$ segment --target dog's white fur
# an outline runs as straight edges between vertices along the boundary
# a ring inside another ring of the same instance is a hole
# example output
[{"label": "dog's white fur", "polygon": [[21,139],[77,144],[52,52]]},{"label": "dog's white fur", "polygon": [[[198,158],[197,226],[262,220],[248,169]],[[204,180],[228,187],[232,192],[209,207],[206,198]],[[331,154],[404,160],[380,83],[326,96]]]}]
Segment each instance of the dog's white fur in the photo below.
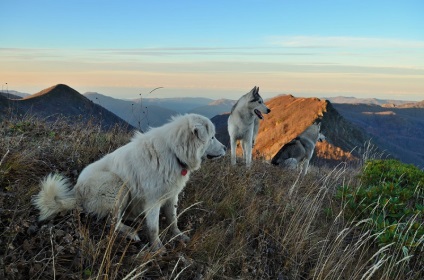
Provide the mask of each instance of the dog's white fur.
[{"label": "dog's white fur", "polygon": [[85,211],[97,215],[100,219],[111,213],[116,220],[116,229],[125,233],[134,240],[139,240],[137,233],[134,229],[122,223],[122,219],[136,220],[144,213],[150,242],[154,251],[163,246],[158,236],[159,230],[159,213],[162,206],[168,223],[173,234],[181,237],[185,242],[189,239],[186,235],[181,233],[177,225],[177,208],[178,196],[188,181],[190,173],[200,168],[202,156],[215,157],[224,156],[226,148],[215,137],[215,128],[212,122],[205,117],[194,114],[174,117],[171,122],[157,128],[153,128],[144,134],[136,133],[130,142],[86,167],[81,173],[73,189],[68,180],[58,175],[49,175],[41,182],[41,191],[35,197],[33,201],[35,206],[40,210],[40,220],[49,219],[59,212],[82,206]]},{"label": "dog's white fur", "polygon": [[241,97],[232,108],[228,121],[228,130],[230,138],[231,152],[231,164],[236,165],[236,154],[237,140],[240,140],[241,143],[246,164],[249,168],[251,164],[252,158],[252,149],[255,143],[259,127],[259,119],[263,118],[262,114],[267,114],[271,111],[264,103],[262,98],[259,94],[259,87],[255,86],[251,91]]},{"label": "dog's white fur", "polygon": [[323,142],[326,138],[320,131],[321,127],[321,123],[315,123],[310,126],[303,132],[300,135],[283,146],[272,159],[271,162],[274,165],[280,165],[289,169],[301,168],[302,175],[306,175],[317,141]]}]

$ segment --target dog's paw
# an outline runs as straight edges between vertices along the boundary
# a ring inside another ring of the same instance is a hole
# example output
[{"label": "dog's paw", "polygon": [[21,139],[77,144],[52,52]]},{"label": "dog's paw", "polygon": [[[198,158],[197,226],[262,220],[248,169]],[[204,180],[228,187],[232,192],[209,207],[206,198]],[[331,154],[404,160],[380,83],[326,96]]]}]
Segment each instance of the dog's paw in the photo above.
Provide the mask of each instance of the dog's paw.
[{"label": "dog's paw", "polygon": [[150,249],[150,251],[155,253],[162,254],[165,252],[166,252],[166,250],[164,246],[160,240],[156,240],[155,242],[151,244]]},{"label": "dog's paw", "polygon": [[142,241],[141,240],[137,233],[133,232],[134,233],[130,233],[126,236],[133,241],[138,242]]},{"label": "dog's paw", "polygon": [[179,233],[181,234],[176,235],[176,239],[182,242],[187,243],[190,241],[190,237],[183,233]]}]

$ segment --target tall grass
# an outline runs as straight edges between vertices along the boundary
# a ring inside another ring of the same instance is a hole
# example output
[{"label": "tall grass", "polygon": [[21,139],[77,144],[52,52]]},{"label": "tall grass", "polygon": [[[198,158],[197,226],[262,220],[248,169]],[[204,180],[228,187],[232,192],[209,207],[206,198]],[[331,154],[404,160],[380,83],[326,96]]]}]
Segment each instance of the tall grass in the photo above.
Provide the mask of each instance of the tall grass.
[{"label": "tall grass", "polygon": [[334,168],[313,166],[305,177],[299,177],[297,173],[278,168],[257,160],[248,171],[243,165],[232,167],[228,157],[204,162],[202,168],[193,174],[180,197],[178,226],[192,239],[187,244],[171,239],[161,218],[161,235],[166,251],[160,254],[150,252],[142,217],[133,226],[139,229],[141,242],[132,242],[113,229],[114,220],[97,218],[85,214],[81,209],[60,215],[51,222],[37,223],[37,213],[30,203],[32,195],[37,194],[39,181],[50,172],[58,172],[68,177],[74,182],[83,168],[107,153],[128,142],[132,135],[118,128],[103,133],[96,125],[84,124],[71,127],[64,122],[48,123],[29,118],[2,121],[0,131],[0,206],[1,210],[0,241],[0,278],[5,279],[234,279],[419,279],[424,276],[422,268],[422,249],[408,252],[389,244],[385,247],[377,246],[376,239],[379,233],[373,232],[370,219],[351,220],[347,218],[346,200],[336,199],[337,189],[343,185],[360,186],[361,167],[342,163]]}]

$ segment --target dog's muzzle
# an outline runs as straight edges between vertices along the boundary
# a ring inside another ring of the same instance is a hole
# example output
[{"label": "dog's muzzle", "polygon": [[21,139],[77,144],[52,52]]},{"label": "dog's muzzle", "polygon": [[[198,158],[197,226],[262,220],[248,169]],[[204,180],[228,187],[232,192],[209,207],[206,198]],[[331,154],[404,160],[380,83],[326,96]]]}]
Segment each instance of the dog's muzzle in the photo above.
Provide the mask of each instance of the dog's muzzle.
[{"label": "dog's muzzle", "polygon": [[259,119],[263,119],[263,115],[262,114],[259,110],[255,109],[254,112],[258,117]]},{"label": "dog's muzzle", "polygon": [[[261,112],[257,109],[255,109],[254,112],[257,116],[259,119],[263,119],[263,116]],[[266,114],[270,113],[271,111],[268,107],[267,110],[265,113]]]},{"label": "dog's muzzle", "polygon": [[209,159],[213,159],[218,158],[224,156],[227,150],[227,147],[223,145],[222,150],[223,148],[223,153],[217,154],[219,155],[213,154],[206,154],[206,158]]},{"label": "dog's muzzle", "polygon": [[221,155],[207,155],[207,157],[206,155],[207,159],[212,159],[217,158],[223,156]]}]

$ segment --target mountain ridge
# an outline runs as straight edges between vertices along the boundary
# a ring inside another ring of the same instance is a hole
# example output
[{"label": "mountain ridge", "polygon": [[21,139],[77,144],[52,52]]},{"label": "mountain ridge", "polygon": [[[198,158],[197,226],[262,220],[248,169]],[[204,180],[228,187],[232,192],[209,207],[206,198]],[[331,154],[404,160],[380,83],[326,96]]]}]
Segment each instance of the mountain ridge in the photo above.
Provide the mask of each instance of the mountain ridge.
[{"label": "mountain ridge", "polygon": [[12,99],[2,98],[0,101],[0,110],[5,116],[6,114],[18,116],[23,115],[29,115],[44,119],[47,121],[54,121],[61,117],[66,117],[69,122],[78,122],[80,121],[87,122],[91,121],[98,124],[104,129],[109,129],[116,125],[133,129],[129,124],[114,114],[99,105],[95,104],[75,90],[68,86],[63,84],[58,84],[21,99]]}]

